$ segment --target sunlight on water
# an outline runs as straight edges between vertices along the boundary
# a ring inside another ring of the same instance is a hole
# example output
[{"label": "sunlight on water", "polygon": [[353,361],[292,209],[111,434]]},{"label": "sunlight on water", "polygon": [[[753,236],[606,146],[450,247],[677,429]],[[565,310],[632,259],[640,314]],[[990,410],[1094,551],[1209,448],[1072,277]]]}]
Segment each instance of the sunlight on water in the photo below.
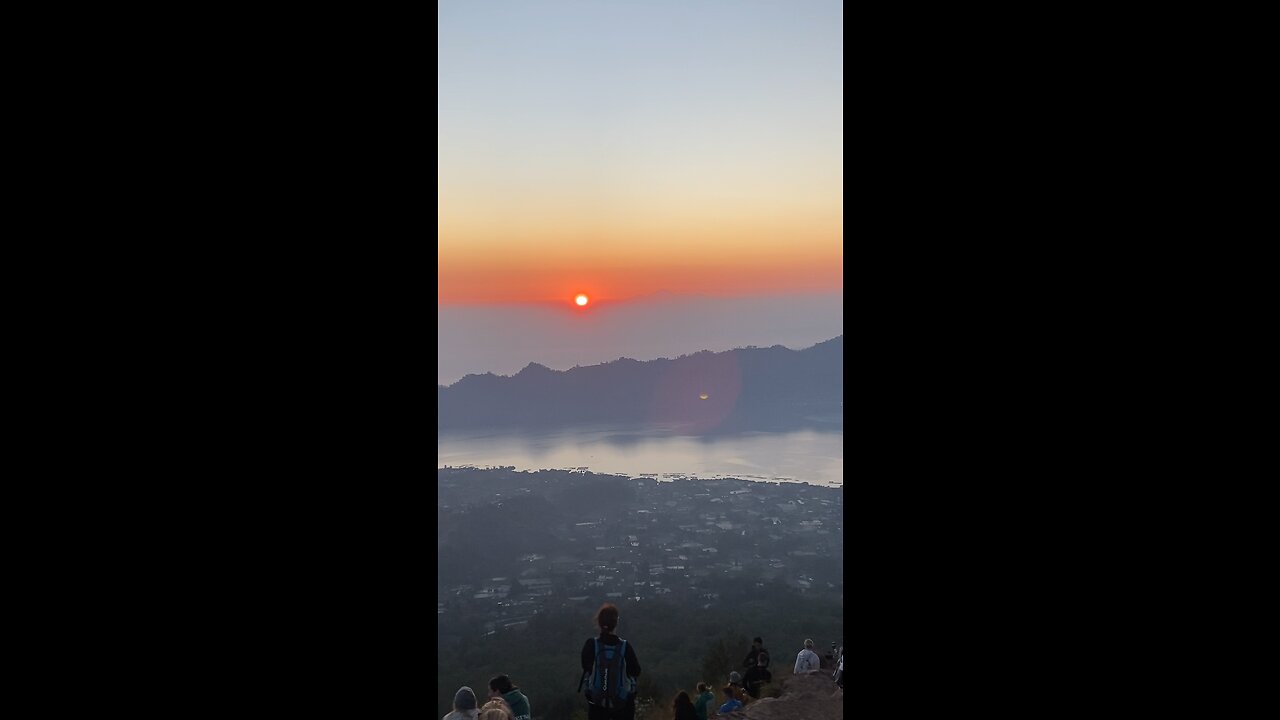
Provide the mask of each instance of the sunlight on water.
[{"label": "sunlight on water", "polygon": [[479,467],[513,466],[519,470],[589,468],[590,472],[636,476],[729,477],[757,480],[809,482],[818,485],[838,486],[843,484],[843,433],[800,431],[781,433],[754,433],[709,437],[695,437],[631,431],[577,430],[542,434],[438,435],[438,467],[472,465]]}]

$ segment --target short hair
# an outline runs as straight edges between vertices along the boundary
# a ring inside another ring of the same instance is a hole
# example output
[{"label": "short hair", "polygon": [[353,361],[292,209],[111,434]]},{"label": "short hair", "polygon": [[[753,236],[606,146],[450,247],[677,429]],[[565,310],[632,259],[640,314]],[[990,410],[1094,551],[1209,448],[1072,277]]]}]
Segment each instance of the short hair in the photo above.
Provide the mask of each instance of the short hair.
[{"label": "short hair", "polygon": [[814,643],[812,639],[806,639],[804,642],[804,647],[807,648],[811,649],[814,647]]},{"label": "short hair", "polygon": [[753,640],[754,643],[757,643],[763,645],[763,643],[762,638],[757,636]]},{"label": "short hair", "polygon": [[711,688],[704,682],[699,682],[697,685],[697,691],[700,693],[705,692]]},{"label": "short hair", "polygon": [[493,699],[484,705],[480,710],[477,716],[477,720],[513,720],[513,714],[508,705],[504,700],[498,699]]},{"label": "short hair", "polygon": [[606,602],[600,607],[595,616],[595,621],[601,630],[610,631],[614,630],[617,626],[619,615],[617,607],[611,603]]},{"label": "short hair", "polygon": [[503,673],[492,678],[489,682],[489,688],[500,693],[505,694],[511,691],[514,687],[508,676]]}]

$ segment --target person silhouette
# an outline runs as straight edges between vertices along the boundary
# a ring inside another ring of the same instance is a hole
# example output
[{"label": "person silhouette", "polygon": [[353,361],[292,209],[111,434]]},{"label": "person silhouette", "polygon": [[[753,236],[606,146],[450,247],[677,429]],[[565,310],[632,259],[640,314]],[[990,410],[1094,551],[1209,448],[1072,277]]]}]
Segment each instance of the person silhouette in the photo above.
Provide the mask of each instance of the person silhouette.
[{"label": "person silhouette", "polygon": [[793,674],[804,674],[820,670],[821,660],[814,651],[814,643],[812,639],[805,639],[804,646],[797,656],[796,662],[793,670]]},{"label": "person silhouette", "polygon": [[[636,682],[641,670],[633,645],[616,634],[619,618],[618,608],[611,603],[604,603],[596,613],[595,621],[599,629],[598,636],[586,639],[580,656],[584,682],[590,678],[587,684],[588,704],[588,720],[634,720],[636,708]],[[607,706],[605,698],[595,698],[594,694],[607,689],[594,687],[597,664],[607,662],[619,651],[622,670],[618,677],[627,689],[627,696],[621,705]]]},{"label": "person silhouette", "polygon": [[462,686],[456,693],[453,702],[453,709],[441,720],[476,720],[478,714],[476,694],[469,686]]}]

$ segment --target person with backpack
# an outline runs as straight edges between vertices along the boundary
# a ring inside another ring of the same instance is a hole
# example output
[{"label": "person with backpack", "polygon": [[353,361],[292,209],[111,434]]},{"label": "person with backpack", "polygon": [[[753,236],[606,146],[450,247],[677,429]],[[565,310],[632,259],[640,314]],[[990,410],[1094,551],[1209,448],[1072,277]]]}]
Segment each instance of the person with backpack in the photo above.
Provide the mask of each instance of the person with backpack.
[{"label": "person with backpack", "polygon": [[818,656],[814,651],[814,643],[812,639],[805,639],[804,646],[797,656],[796,662],[792,673],[796,675],[817,672],[820,668],[820,660]]},{"label": "person with backpack", "polygon": [[515,720],[531,720],[531,713],[529,700],[517,687],[513,685],[509,677],[504,674],[496,676],[489,681],[490,698],[503,700],[508,705]]},{"label": "person with backpack", "polygon": [[598,636],[586,640],[581,652],[581,663],[588,707],[588,720],[634,720],[637,680],[641,670],[634,648],[629,642],[615,634],[620,613],[613,603],[604,603],[596,614],[595,621],[600,631]]},{"label": "person with backpack", "polygon": [[693,701],[696,717],[700,720],[707,720],[708,716],[708,705],[713,702],[715,697],[709,685],[704,682],[699,682],[697,686],[698,697]]}]

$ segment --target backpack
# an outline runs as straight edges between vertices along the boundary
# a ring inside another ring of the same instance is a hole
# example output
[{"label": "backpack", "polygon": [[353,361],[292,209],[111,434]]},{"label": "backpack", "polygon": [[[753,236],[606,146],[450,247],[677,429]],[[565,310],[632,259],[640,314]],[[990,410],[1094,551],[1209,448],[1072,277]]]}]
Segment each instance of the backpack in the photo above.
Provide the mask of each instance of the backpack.
[{"label": "backpack", "polygon": [[618,645],[610,645],[599,642],[599,638],[595,638],[595,661],[587,683],[585,695],[589,703],[608,708],[624,706],[629,697],[635,690],[635,680],[625,674],[625,659],[626,641],[622,640]]}]

